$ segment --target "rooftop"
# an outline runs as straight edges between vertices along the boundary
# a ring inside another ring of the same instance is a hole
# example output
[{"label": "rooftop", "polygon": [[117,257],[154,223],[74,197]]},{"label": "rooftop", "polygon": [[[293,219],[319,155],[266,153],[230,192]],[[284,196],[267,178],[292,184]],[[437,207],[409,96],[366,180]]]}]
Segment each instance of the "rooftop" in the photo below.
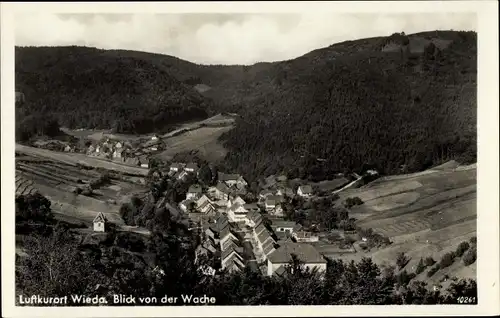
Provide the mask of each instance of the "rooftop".
[{"label": "rooftop", "polygon": [[202,193],[202,187],[200,185],[194,184],[196,185],[191,185],[189,188],[188,192],[191,193]]},{"label": "rooftop", "polygon": [[277,250],[276,250],[268,256],[269,261],[274,264],[281,263],[289,263],[292,259],[292,254],[296,255],[300,261],[302,261],[305,263],[326,263],[326,260],[324,258],[312,245],[304,243],[282,242]]},{"label": "rooftop", "polygon": [[292,221],[278,220],[273,220],[272,223],[271,227],[275,228],[276,227],[294,228],[296,226],[296,222]]},{"label": "rooftop", "polygon": [[298,187],[300,188],[298,189],[300,189],[302,193],[307,194],[309,194],[313,192],[313,190],[311,186],[309,185],[302,185]]}]

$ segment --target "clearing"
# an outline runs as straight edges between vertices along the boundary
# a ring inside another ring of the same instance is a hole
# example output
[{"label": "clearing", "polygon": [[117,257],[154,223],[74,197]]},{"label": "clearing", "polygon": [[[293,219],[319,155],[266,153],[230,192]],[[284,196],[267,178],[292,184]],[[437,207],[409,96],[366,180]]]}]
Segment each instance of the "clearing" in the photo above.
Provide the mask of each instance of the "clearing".
[{"label": "clearing", "polygon": [[[92,169],[78,167],[73,161],[66,159],[78,154],[62,154],[41,149],[32,148],[34,153],[38,155],[40,150],[45,160],[37,160],[27,155],[16,158],[16,182],[17,194],[26,194],[27,189],[35,189],[51,201],[51,207],[57,219],[78,224],[82,223],[90,224],[99,212],[103,212],[108,219],[118,225],[125,225],[119,214],[119,208],[131,195],[142,193],[146,190],[144,186],[138,183],[133,183],[124,178],[116,177],[109,182],[96,188],[87,196],[73,192],[78,188],[82,188],[101,177],[101,173]],[[20,149],[24,154],[31,153],[30,146],[26,152],[24,148]],[[112,171],[116,171],[114,164],[110,163]],[[59,157],[64,159],[58,162]],[[134,229],[135,232],[142,229]]]},{"label": "clearing", "polygon": [[[476,236],[477,228],[476,165],[460,166],[454,162],[450,162],[420,173],[381,178],[358,189],[348,189],[340,193],[340,201],[357,196],[363,200],[364,204],[352,208],[351,215],[357,219],[357,225],[363,228],[371,228],[376,232],[390,238],[393,243],[388,247],[364,252],[358,248],[358,253],[339,256],[345,260],[358,259],[364,256],[370,256],[379,264],[383,266],[395,264],[398,253],[404,252],[411,258],[410,263],[404,268],[411,273],[420,259],[431,256],[438,262],[444,253],[455,250],[459,243]],[[430,278],[426,276],[427,270],[418,277],[434,284],[440,283],[445,275],[454,276],[461,278],[476,278],[476,265],[465,266],[460,259],[456,259],[454,265],[439,271]]]}]

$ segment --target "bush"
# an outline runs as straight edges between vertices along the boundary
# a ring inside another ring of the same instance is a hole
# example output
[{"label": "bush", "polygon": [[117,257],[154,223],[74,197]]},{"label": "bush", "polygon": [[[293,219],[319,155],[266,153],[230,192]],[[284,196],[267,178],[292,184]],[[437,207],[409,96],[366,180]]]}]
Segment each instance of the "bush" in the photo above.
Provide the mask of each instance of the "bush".
[{"label": "bush", "polygon": [[428,277],[430,277],[434,275],[439,269],[439,265],[437,265],[435,266],[430,268],[427,274]]},{"label": "bush", "polygon": [[436,263],[434,259],[431,257],[427,257],[424,262],[425,266],[428,267],[434,265]]},{"label": "bush", "polygon": [[364,202],[359,197],[355,197],[353,198],[347,198],[344,203],[345,207],[350,208],[357,205],[362,205]]},{"label": "bush", "polygon": [[442,258],[441,259],[440,263],[440,267],[443,268],[447,267],[453,264],[455,257],[456,256],[454,252],[451,252],[444,254]]},{"label": "bush", "polygon": [[396,263],[399,268],[400,269],[404,268],[408,263],[410,259],[403,253],[400,253],[397,258]]},{"label": "bush", "polygon": [[417,275],[423,272],[424,271],[426,267],[422,258],[421,258],[418,264],[415,272]]},{"label": "bush", "polygon": [[471,237],[469,241],[470,243],[475,245],[476,243],[477,245],[477,237],[475,236],[473,237]]},{"label": "bush", "polygon": [[475,247],[473,247],[467,251],[463,257],[463,261],[466,266],[468,266],[472,264],[476,261],[477,257],[477,251]]},{"label": "bush", "polygon": [[468,250],[470,246],[468,242],[465,241],[460,243],[455,252],[455,255],[458,257],[462,257],[463,254]]}]

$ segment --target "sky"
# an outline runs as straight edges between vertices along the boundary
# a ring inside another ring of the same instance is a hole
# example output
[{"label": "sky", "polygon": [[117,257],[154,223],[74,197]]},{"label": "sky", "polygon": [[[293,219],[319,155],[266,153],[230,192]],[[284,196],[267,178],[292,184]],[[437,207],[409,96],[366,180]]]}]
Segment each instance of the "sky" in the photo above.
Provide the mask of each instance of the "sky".
[{"label": "sky", "polygon": [[358,14],[311,12],[304,13],[264,14],[207,13],[171,14],[91,14],[87,13],[75,14],[41,13],[17,13],[15,17],[15,43],[19,46],[41,46],[82,45],[107,49],[127,49],[172,55],[198,64],[251,64],[259,62],[268,62],[291,59],[316,49],[347,40],[379,36],[387,36],[395,32],[412,33],[435,30],[459,30],[476,31],[476,21],[474,13],[458,13]]}]

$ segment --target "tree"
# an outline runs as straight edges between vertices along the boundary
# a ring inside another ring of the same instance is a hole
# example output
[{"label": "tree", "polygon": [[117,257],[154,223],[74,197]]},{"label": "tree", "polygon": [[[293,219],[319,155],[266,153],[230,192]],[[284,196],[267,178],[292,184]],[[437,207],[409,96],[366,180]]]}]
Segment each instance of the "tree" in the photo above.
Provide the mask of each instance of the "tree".
[{"label": "tree", "polygon": [[425,266],[427,267],[431,266],[435,264],[435,260],[431,257],[427,257],[425,260]]},{"label": "tree", "polygon": [[410,260],[403,252],[401,253],[399,253],[396,260],[396,263],[399,269],[401,269],[405,267],[408,263]]},{"label": "tree", "polygon": [[95,286],[107,280],[95,270],[93,264],[97,261],[87,255],[83,255],[75,241],[68,232],[57,228],[55,232],[47,237],[37,235],[25,237],[24,248],[28,256],[24,258],[19,259],[16,268],[16,287],[27,295],[39,295],[47,297],[64,296],[73,294],[86,295],[90,296],[95,295]]},{"label": "tree", "polygon": [[470,246],[468,242],[465,241],[460,243],[455,252],[456,257],[462,257],[463,254],[468,250]]},{"label": "tree", "polygon": [[471,265],[472,264],[476,261],[477,257],[477,254],[476,247],[473,247],[467,251],[463,257],[463,263],[467,266]]},{"label": "tree", "polygon": [[15,200],[16,208],[16,223],[29,220],[37,222],[49,222],[53,220],[53,214],[51,208],[51,202],[46,198],[38,193],[33,194],[17,196]]},{"label": "tree", "polygon": [[210,185],[212,185],[213,179],[211,168],[206,164],[199,169],[198,174],[198,180],[203,184],[207,186]]},{"label": "tree", "polygon": [[444,268],[449,266],[453,264],[455,258],[455,254],[454,252],[450,252],[443,255],[440,262],[440,268]]},{"label": "tree", "polygon": [[426,267],[422,258],[421,258],[418,264],[415,272],[417,275],[421,273],[425,270],[425,266]]}]

